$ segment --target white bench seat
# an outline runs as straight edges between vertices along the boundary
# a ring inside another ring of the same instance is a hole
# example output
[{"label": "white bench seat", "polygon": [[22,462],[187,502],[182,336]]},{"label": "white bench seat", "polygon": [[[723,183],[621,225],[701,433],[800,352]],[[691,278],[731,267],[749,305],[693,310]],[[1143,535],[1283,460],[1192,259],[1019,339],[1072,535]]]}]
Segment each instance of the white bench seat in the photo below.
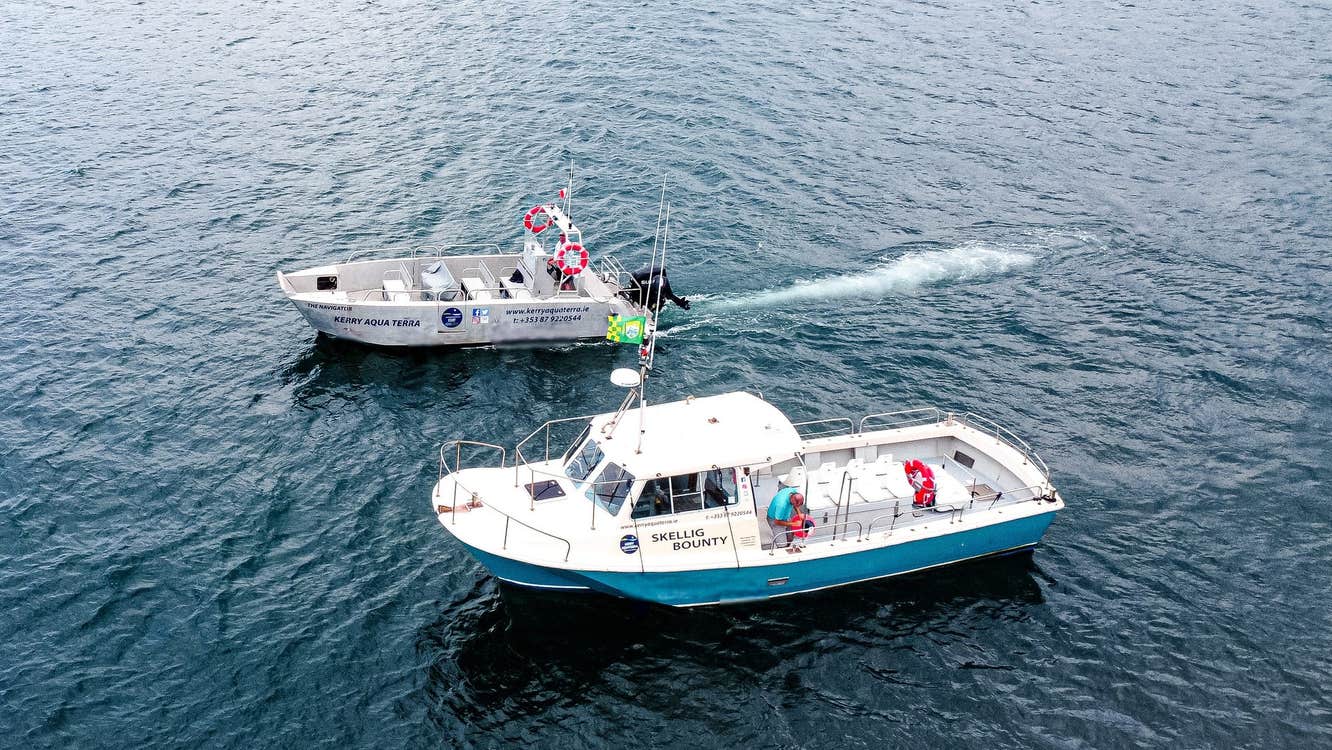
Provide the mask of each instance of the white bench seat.
[{"label": "white bench seat", "polygon": [[398,278],[385,278],[383,281],[384,299],[387,301],[398,302],[408,302],[411,298],[411,294],[405,281]]},{"label": "white bench seat", "polygon": [[530,300],[534,299],[533,295],[523,284],[506,280],[501,280],[501,287],[508,293],[510,298],[517,300]]},{"label": "white bench seat", "polygon": [[494,298],[492,294],[481,279],[476,277],[463,277],[460,281],[463,290],[469,300],[478,301],[489,301]]}]

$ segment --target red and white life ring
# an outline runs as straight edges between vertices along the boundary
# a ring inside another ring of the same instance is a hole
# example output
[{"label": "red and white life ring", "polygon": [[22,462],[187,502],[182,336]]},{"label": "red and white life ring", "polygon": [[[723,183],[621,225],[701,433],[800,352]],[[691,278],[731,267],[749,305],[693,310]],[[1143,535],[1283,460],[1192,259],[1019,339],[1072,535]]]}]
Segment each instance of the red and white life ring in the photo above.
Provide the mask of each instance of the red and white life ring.
[{"label": "red and white life ring", "polygon": [[569,243],[558,246],[555,256],[555,263],[562,272],[570,276],[579,275],[589,264],[589,253],[580,243]]},{"label": "red and white life ring", "polygon": [[[530,209],[524,216],[524,227],[535,234],[539,234],[546,229],[553,223],[553,219],[547,211],[545,205],[537,205]],[[545,218],[545,223],[536,224],[534,220],[538,214],[544,214]]]},{"label": "red and white life ring", "polygon": [[918,459],[910,459],[904,463],[904,471],[909,482],[915,491],[913,505],[917,507],[930,507],[934,505],[936,498],[936,489],[933,471],[929,466]]}]

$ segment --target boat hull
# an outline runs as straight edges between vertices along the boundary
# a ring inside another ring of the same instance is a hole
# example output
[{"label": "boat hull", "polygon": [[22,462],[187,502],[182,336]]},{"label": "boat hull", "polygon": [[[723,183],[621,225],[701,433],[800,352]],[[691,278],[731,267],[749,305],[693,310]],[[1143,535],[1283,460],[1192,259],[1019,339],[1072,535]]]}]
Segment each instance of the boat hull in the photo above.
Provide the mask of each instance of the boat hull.
[{"label": "boat hull", "polygon": [[502,300],[482,302],[462,301],[398,304],[382,302],[352,303],[306,299],[293,295],[291,301],[313,329],[330,336],[381,346],[471,346],[500,343],[563,342],[585,339],[605,339],[609,315],[633,314],[629,304],[619,299],[605,301],[577,298],[532,301]]},{"label": "boat hull", "polygon": [[803,558],[806,553],[779,553],[782,563],[673,572],[618,572],[560,569],[530,564],[489,553],[467,545],[470,552],[497,577],[512,584],[534,588],[556,590],[592,590],[616,596],[681,607],[758,601],[895,576],[993,555],[1023,551],[1037,545],[1055,517],[1052,511],[964,531],[839,555]]}]

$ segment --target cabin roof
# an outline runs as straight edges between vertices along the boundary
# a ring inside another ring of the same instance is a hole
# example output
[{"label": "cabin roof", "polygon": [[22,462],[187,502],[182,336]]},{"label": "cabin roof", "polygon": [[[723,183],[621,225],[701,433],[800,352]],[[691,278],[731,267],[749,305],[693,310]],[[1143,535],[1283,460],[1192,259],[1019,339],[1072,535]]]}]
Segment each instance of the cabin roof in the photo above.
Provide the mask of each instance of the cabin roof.
[{"label": "cabin roof", "polygon": [[[603,414],[592,419],[592,432],[606,455],[639,479],[676,475],[710,468],[755,465],[779,462],[794,456],[801,450],[801,439],[789,420],[774,406],[749,393],[735,392],[715,396],[651,405],[641,412],[635,408],[627,409],[614,425],[614,414]],[[644,431],[639,450],[640,412]]]}]

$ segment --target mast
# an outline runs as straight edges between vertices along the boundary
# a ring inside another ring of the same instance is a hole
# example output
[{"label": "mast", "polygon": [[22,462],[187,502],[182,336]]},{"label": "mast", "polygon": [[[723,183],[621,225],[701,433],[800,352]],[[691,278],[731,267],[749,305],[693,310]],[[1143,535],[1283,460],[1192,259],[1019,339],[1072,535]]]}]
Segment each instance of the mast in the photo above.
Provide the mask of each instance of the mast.
[{"label": "mast", "polygon": [[[639,402],[639,435],[636,453],[641,453],[642,441],[645,433],[646,383],[653,364],[655,350],[657,315],[661,301],[661,283],[659,279],[656,284],[656,295],[655,304],[651,297],[651,287],[648,294],[644,296],[646,318],[645,339],[640,348],[640,380],[638,388]],[[658,246],[660,245],[661,271],[665,271],[667,241],[669,229],[670,205],[665,203],[666,181],[663,177],[657,226],[654,236],[654,246],[649,269],[657,267]],[[649,284],[652,284],[654,276],[649,272]]]},{"label": "mast", "polygon": [[572,225],[571,207],[572,197],[572,188],[574,168],[574,163],[571,158],[568,181],[566,189],[562,191],[564,199],[564,203],[563,210]]}]

